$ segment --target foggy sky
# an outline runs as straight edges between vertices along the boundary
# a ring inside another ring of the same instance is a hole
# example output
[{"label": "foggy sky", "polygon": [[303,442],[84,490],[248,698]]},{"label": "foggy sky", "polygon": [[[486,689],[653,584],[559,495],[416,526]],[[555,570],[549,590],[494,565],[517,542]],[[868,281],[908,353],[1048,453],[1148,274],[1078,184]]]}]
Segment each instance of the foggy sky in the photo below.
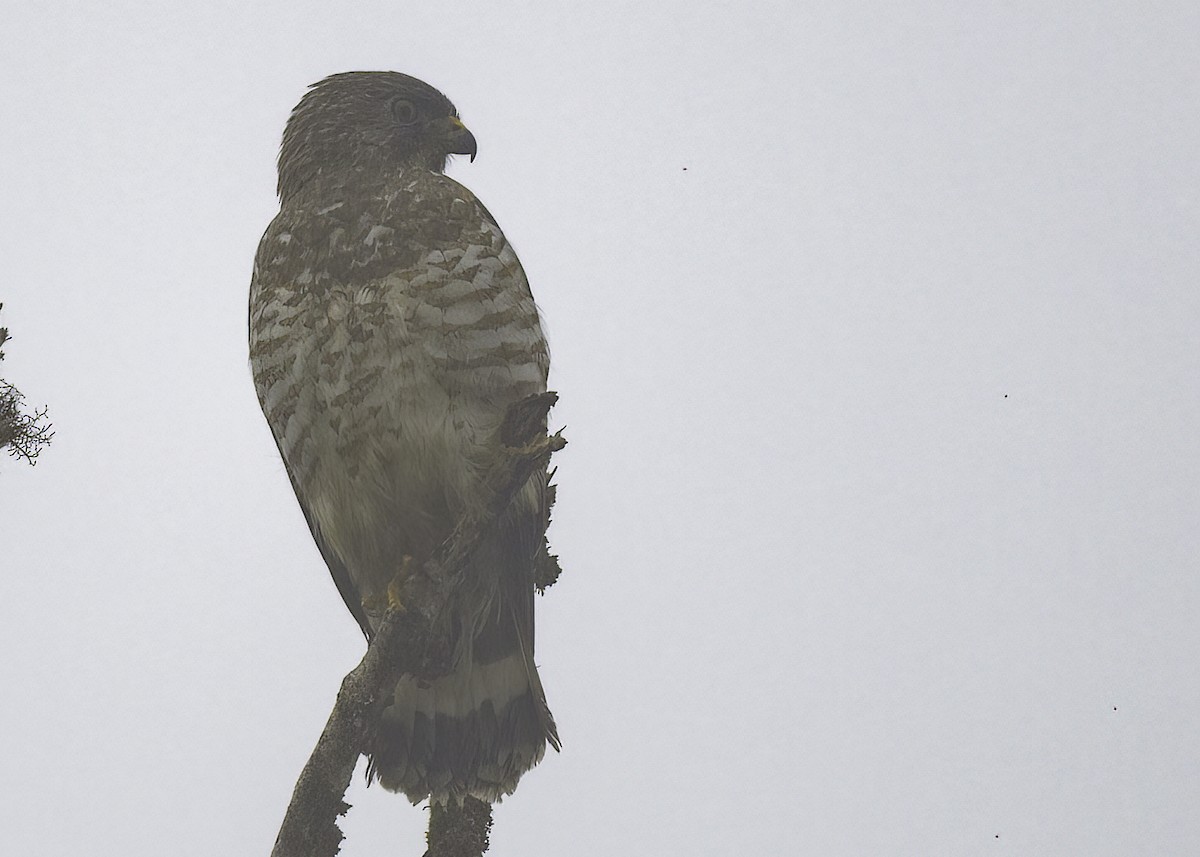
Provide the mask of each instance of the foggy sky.
[{"label": "foggy sky", "polygon": [[[58,435],[36,468],[0,460],[0,819],[0,852],[15,854],[267,854],[296,778],[363,643],[312,543],[252,391],[246,356],[246,299],[254,247],[276,209],[274,159],[285,118],[307,85],[337,70],[392,69],[419,76],[448,94],[479,141],[479,158],[450,168],[492,211],[519,252],[545,319],[568,449],[556,456],[560,494],[550,538],[566,573],[538,604],[538,665],[564,741],[496,811],[491,855],[1107,855],[1200,853],[1199,523],[1200,7],[1190,3],[363,3],[115,3],[12,6],[0,31],[2,321],[14,334],[0,373],[49,411]],[[344,855],[420,854],[427,813],[355,778]]]}]

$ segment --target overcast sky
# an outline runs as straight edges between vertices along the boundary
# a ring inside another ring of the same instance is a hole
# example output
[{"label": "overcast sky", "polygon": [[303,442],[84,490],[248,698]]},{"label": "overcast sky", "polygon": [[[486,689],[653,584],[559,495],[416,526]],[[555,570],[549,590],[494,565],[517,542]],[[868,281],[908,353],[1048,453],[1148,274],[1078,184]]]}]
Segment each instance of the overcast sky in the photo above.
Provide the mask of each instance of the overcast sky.
[{"label": "overcast sky", "polygon": [[[308,84],[338,70],[394,69],[422,77],[448,94],[479,141],[479,159],[451,168],[489,206],[519,251],[547,322],[566,437],[552,540],[566,573],[539,604],[538,662],[564,743],[496,810],[495,857],[646,855],[1179,855],[1200,853],[1200,449],[1200,6],[1193,2],[629,3],[134,3],[9,3],[0,35],[0,300],[13,337],[0,373],[51,412],[57,437],[36,468],[0,460],[0,853],[48,855],[267,854],[297,775],[364,644],[313,546],[252,391],[245,340],[247,290],[255,244],[276,210],[274,159],[285,118]],[[426,813],[356,778],[344,855],[420,855]]]}]

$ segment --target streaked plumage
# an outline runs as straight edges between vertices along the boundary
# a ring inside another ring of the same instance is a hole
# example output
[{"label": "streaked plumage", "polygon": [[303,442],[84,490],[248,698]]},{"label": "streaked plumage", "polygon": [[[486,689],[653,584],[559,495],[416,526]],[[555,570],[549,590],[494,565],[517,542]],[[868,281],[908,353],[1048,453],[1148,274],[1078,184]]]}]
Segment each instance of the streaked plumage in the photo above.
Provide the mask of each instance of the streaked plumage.
[{"label": "streaked plumage", "polygon": [[[258,396],[310,529],[352,614],[369,638],[382,613],[362,604],[379,602],[406,554],[421,562],[447,537],[462,513],[485,500],[479,480],[484,444],[511,402],[545,389],[549,357],[530,289],[518,259],[494,219],[470,191],[442,174],[448,153],[474,154],[476,143],[445,96],[418,80],[390,72],[351,72],[315,83],[289,118],[278,164],[281,211],[265,232],[256,257],[250,300],[250,356]],[[387,788],[438,802],[470,795],[491,801],[512,792],[518,780],[558,739],[534,663],[534,563],[545,541],[545,473],[533,477],[497,532],[478,553],[472,586],[455,600],[456,662],[454,673],[425,687],[406,677],[383,716],[371,757],[373,774]]]}]

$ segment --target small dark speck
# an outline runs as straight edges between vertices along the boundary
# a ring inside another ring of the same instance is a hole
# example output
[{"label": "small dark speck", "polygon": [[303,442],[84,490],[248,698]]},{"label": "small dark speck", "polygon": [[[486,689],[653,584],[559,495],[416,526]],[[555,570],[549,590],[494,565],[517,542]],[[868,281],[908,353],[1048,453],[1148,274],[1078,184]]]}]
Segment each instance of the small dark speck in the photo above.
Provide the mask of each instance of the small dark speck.
[{"label": "small dark speck", "polygon": [[687,171],[688,168],[687,167],[683,167],[682,169],[683,171]]},{"label": "small dark speck", "polygon": [[1004,394],[1004,398],[1008,398],[1008,394]]},{"label": "small dark speck", "polygon": [[1000,838],[998,834],[996,834],[995,837],[995,839],[999,839]]},{"label": "small dark speck", "polygon": [[1113,709],[1113,711],[1117,711],[1118,709],[1118,708],[1114,706]]}]

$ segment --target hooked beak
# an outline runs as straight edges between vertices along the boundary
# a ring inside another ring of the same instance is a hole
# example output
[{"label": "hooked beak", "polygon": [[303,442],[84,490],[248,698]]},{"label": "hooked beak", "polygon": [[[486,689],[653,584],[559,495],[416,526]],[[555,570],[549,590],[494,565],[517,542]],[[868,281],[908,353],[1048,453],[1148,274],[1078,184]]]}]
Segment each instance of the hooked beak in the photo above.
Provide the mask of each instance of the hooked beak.
[{"label": "hooked beak", "polygon": [[477,143],[475,138],[458,117],[449,117],[448,153],[452,154],[469,155],[472,163],[477,153]]}]

